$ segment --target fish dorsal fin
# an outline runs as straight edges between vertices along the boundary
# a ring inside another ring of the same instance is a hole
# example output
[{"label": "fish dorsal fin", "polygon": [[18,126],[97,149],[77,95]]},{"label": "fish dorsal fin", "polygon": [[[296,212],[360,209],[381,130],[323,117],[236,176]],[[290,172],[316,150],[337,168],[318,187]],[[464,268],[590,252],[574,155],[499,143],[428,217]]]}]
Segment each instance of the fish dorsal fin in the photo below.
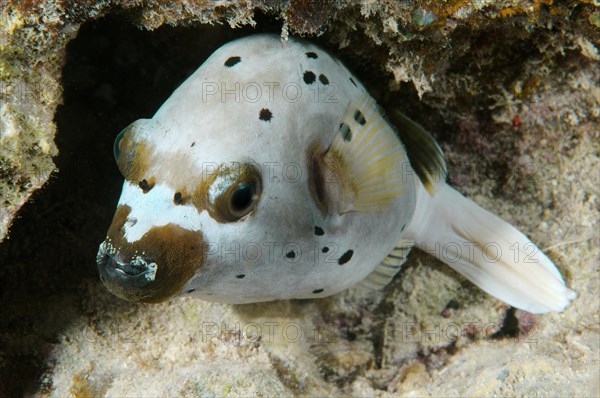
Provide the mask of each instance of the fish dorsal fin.
[{"label": "fish dorsal fin", "polygon": [[414,243],[414,242],[410,240],[402,239],[397,245],[379,265],[365,278],[356,285],[355,287],[370,290],[377,290],[381,289],[389,283],[400,270],[408,255]]},{"label": "fish dorsal fin", "polygon": [[396,128],[399,136],[406,147],[408,157],[412,167],[429,194],[433,195],[441,185],[445,183],[447,175],[447,168],[444,154],[432,135],[421,126],[400,112],[392,109],[388,116]]},{"label": "fish dorsal fin", "polygon": [[375,101],[366,94],[357,101],[350,102],[340,122],[336,127],[337,131],[331,145],[322,156],[322,164],[333,179],[325,183],[325,191],[329,198],[327,207],[336,207],[339,213],[346,213],[352,211],[385,211],[394,200],[405,191],[403,187],[406,183],[403,179],[404,171],[409,163],[403,146],[392,128],[383,117]]}]

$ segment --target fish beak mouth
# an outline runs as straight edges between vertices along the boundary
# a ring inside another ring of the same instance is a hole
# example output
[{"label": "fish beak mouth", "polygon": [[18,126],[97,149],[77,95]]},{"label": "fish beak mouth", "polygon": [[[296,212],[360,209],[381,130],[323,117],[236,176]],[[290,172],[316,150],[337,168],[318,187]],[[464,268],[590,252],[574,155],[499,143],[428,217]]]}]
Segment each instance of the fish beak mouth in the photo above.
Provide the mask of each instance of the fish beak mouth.
[{"label": "fish beak mouth", "polygon": [[156,264],[152,263],[142,266],[131,263],[122,263],[109,256],[106,266],[110,266],[119,274],[127,278],[131,278],[143,276],[147,280],[153,280],[155,274]]},{"label": "fish beak mouth", "polygon": [[115,277],[131,280],[139,279],[143,278],[144,283],[135,285],[144,285],[154,280],[156,273],[157,266],[156,263],[138,258],[137,261],[123,262],[119,260],[114,256],[109,254],[101,247],[98,254],[97,264],[99,268],[110,274],[114,274]]},{"label": "fish beak mouth", "polygon": [[100,247],[97,256],[97,265],[101,279],[109,291],[121,298],[130,301],[147,301],[148,297],[144,297],[143,292],[148,289],[156,277],[158,267],[156,263],[147,258],[136,256],[128,261],[123,261],[117,252],[113,250],[109,250],[110,245],[106,240]]}]

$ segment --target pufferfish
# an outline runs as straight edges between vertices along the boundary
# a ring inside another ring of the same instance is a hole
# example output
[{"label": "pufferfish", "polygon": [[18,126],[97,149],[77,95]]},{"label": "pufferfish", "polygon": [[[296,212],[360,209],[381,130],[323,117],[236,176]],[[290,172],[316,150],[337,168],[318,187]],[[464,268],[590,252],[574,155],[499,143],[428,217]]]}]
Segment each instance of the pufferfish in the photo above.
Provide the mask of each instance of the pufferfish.
[{"label": "pufferfish", "polygon": [[357,285],[373,289],[384,287],[397,274],[413,245],[434,255],[483,290],[510,305],[534,313],[563,310],[575,296],[551,260],[517,229],[460,194],[446,183],[446,163],[440,147],[425,129],[398,112],[385,113],[358,80],[341,62],[316,45],[295,38],[283,43],[277,35],[259,34],[235,40],[220,47],[168,98],[151,119],[139,119],[124,129],[115,141],[115,158],[125,180],[114,218],[96,259],[102,281],[111,292],[123,299],[140,302],[160,302],[175,296],[191,295],[212,302],[247,303],[287,299],[323,298]]}]

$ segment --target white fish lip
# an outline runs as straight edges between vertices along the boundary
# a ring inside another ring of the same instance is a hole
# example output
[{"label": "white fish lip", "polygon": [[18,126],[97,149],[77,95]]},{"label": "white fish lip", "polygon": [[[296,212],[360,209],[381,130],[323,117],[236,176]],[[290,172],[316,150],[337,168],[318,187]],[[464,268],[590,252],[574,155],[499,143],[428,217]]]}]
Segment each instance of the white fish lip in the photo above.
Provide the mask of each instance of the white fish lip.
[{"label": "white fish lip", "polygon": [[147,267],[135,265],[131,263],[122,263],[109,256],[108,262],[108,266],[112,266],[116,272],[119,272],[125,275],[134,276],[147,273],[148,271]]},{"label": "white fish lip", "polygon": [[154,281],[158,267],[156,263],[144,258],[140,256],[136,256],[129,262],[120,261],[118,254],[115,250],[107,250],[107,245],[103,244],[100,247],[97,257],[97,264],[101,279],[110,291],[120,297],[129,300],[131,295],[127,292],[133,289],[143,289]]}]

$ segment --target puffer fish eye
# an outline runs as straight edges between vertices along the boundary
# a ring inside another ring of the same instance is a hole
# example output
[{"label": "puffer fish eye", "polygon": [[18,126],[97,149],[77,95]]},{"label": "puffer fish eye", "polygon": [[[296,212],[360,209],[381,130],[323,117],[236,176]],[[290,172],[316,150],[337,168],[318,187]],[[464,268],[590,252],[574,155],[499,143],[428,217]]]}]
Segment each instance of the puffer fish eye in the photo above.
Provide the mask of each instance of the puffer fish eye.
[{"label": "puffer fish eye", "polygon": [[257,191],[258,186],[256,180],[250,180],[238,184],[232,191],[229,198],[229,210],[231,214],[239,218],[243,217],[245,215],[251,210],[254,203],[258,198]]},{"label": "puffer fish eye", "polygon": [[239,220],[253,211],[256,207],[260,198],[262,187],[260,172],[252,165],[246,164],[233,168],[225,168],[220,171],[211,184],[208,194],[209,209],[211,216],[217,220],[224,222],[233,222]]}]

